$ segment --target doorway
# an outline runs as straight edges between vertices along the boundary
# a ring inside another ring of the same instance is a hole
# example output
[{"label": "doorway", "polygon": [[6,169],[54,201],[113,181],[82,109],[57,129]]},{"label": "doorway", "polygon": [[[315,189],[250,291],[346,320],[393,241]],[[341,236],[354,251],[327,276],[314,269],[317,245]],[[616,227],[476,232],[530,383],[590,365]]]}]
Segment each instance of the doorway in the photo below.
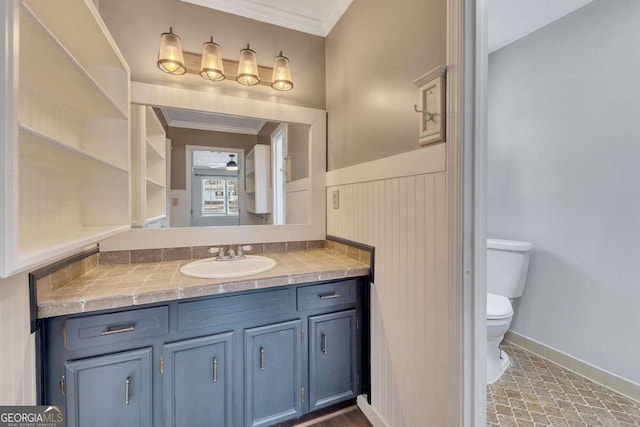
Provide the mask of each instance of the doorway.
[{"label": "doorway", "polygon": [[[189,219],[188,226],[227,226],[240,225],[243,206],[244,171],[243,164],[244,150],[219,147],[197,146],[186,146],[186,153],[187,215]],[[227,165],[236,163],[237,167],[233,169]]]}]

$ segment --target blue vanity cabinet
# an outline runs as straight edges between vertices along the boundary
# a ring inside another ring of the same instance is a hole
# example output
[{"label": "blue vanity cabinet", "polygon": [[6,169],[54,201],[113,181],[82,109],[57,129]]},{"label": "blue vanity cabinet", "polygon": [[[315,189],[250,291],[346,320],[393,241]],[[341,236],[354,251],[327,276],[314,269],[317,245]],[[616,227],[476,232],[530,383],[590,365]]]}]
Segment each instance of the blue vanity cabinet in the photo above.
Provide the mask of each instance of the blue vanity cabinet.
[{"label": "blue vanity cabinet", "polygon": [[174,342],[163,346],[162,364],[164,419],[165,427],[232,427],[232,362],[232,332]]},{"label": "blue vanity cabinet", "polygon": [[309,399],[310,411],[323,408],[357,396],[357,313],[355,309],[345,311],[309,317]]},{"label": "blue vanity cabinet", "polygon": [[286,322],[259,327],[245,330],[245,425],[249,427],[264,427],[301,416],[304,393],[302,386],[302,323],[300,319]]},{"label": "blue vanity cabinet", "polygon": [[38,404],[65,405],[67,427],[265,427],[298,418],[312,411],[356,398],[361,390],[358,375],[366,361],[360,349],[363,330],[358,329],[358,319],[362,322],[365,280],[352,278],[230,293],[89,313],[83,313],[44,319],[40,332],[39,371],[42,375]]},{"label": "blue vanity cabinet", "polygon": [[64,364],[65,399],[67,427],[118,427],[129,426],[152,427],[152,413],[151,348],[143,349],[71,361]]}]

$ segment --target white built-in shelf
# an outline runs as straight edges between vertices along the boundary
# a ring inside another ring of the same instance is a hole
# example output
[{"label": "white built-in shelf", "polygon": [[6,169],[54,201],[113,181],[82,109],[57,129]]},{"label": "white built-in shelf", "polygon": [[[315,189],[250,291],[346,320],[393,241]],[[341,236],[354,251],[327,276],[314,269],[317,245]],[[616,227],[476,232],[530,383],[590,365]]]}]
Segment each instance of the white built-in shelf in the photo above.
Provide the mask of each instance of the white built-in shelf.
[{"label": "white built-in shelf", "polygon": [[157,159],[165,160],[165,155],[159,151],[158,150],[155,145],[154,146],[148,137],[146,140],[146,147],[148,151],[152,156],[156,156]]},{"label": "white built-in shelf", "polygon": [[137,227],[144,227],[167,217],[167,191],[166,138],[165,131],[159,119],[151,107],[140,105],[131,105],[132,119],[131,133],[132,141],[131,151],[132,171],[132,224]]},{"label": "white built-in shelf", "polygon": [[166,188],[166,186],[165,185],[153,180],[149,178],[146,178],[147,183],[155,186],[161,188]]},{"label": "white built-in shelf", "polygon": [[129,169],[122,165],[116,164],[77,147],[65,143],[42,133],[25,125],[19,124],[21,146],[21,150],[29,151],[34,150],[40,152],[47,149],[47,146],[53,148],[53,152],[60,150],[58,157],[62,157],[65,161],[74,156],[79,156],[89,161],[119,170],[128,174]]},{"label": "white built-in shelf", "polygon": [[72,55],[50,31],[42,21],[35,16],[24,3],[21,12],[21,42],[31,48],[20,51],[20,62],[21,72],[24,77],[24,84],[31,84],[45,91],[67,108],[80,109],[87,111],[95,110],[104,116],[128,118],[127,110],[118,105],[93,77]]},{"label": "white built-in shelf", "polygon": [[16,268],[20,270],[46,262],[51,258],[51,253],[68,253],[115,235],[130,229],[130,225],[97,226],[88,226],[60,229],[53,228],[45,230],[41,230],[22,236],[19,248],[19,257],[16,262]]},{"label": "white built-in shelf", "polygon": [[57,0],[53,1],[31,0],[21,0],[27,9],[38,18],[53,37],[72,57],[99,87],[105,95],[123,114],[128,120],[129,98],[128,86],[129,82],[129,68],[92,1],[82,0]]},{"label": "white built-in shelf", "polygon": [[0,155],[7,161],[0,163],[0,175],[8,191],[0,193],[0,218],[0,278],[42,266],[130,228],[129,93],[129,69],[92,2],[83,0],[58,0],[54,1],[24,0],[4,3],[0,30],[6,37],[0,48],[0,55],[8,68],[17,72],[7,74],[0,100],[0,125],[4,137]]},{"label": "white built-in shelf", "polygon": [[270,213],[270,201],[268,184],[269,180],[270,166],[270,145],[256,144],[253,149],[249,152],[245,158],[245,193],[246,207],[248,212],[256,214],[261,214]]}]

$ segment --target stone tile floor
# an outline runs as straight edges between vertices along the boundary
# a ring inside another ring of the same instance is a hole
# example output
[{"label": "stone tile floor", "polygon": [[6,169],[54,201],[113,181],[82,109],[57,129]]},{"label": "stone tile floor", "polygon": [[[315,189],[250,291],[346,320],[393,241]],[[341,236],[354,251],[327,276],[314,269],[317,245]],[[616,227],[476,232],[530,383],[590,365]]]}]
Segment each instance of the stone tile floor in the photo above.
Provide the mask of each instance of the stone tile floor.
[{"label": "stone tile floor", "polygon": [[550,362],[524,349],[505,342],[502,347],[511,357],[511,365],[497,382],[487,387],[487,426],[505,426],[526,427],[551,426],[588,427],[594,426],[615,427],[640,426],[640,403],[630,399]]}]

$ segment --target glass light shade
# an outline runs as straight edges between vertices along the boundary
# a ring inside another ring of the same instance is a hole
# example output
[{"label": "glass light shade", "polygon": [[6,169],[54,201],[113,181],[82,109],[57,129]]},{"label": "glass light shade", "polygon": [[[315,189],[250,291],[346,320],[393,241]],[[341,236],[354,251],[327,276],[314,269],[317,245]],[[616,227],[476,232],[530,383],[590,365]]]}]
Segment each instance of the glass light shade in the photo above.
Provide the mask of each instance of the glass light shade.
[{"label": "glass light shade", "polygon": [[229,155],[230,157],[230,161],[227,162],[226,166],[226,170],[229,171],[236,171],[238,170],[238,166],[234,159],[235,155]]},{"label": "glass light shade", "polygon": [[161,34],[161,40],[157,64],[158,68],[167,73],[179,75],[184,74],[186,71],[180,37],[172,33],[172,28],[170,28],[170,32]]},{"label": "glass light shade", "polygon": [[220,46],[214,42],[212,37],[211,41],[203,43],[202,59],[201,62],[200,76],[211,81],[220,81],[225,79],[221,50]]},{"label": "glass light shade", "polygon": [[255,85],[260,82],[258,71],[256,52],[250,49],[249,45],[240,51],[240,56],[237,75],[236,79],[238,83],[249,86]]},{"label": "glass light shade", "polygon": [[282,55],[282,50],[279,55],[274,58],[274,61],[271,87],[276,90],[283,91],[287,91],[293,89],[293,83],[291,78],[291,74],[289,64],[289,59]]}]

